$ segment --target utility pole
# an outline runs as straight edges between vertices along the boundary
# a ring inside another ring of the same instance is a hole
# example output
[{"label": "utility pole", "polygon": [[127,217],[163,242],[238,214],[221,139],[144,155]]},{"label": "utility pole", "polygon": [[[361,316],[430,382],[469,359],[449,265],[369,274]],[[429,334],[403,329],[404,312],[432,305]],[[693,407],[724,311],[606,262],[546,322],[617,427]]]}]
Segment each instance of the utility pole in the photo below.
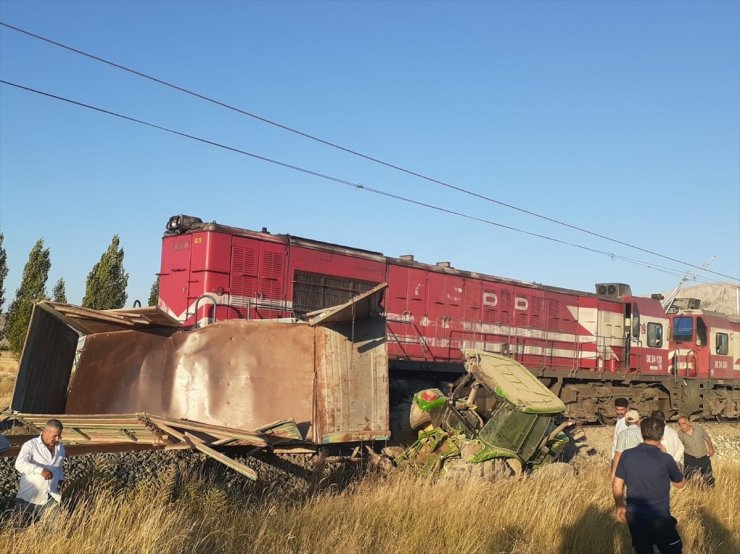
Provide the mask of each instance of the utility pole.
[{"label": "utility pole", "polygon": [[[685,274],[667,298],[662,301],[662,306],[664,310],[668,310],[671,306],[673,302],[686,287],[689,281],[695,281],[698,275],[708,267],[715,258],[717,256],[713,256],[705,262],[700,269],[692,273],[689,271]],[[740,314],[740,297],[738,295],[738,310]],[[740,289],[738,293],[740,295]]]}]

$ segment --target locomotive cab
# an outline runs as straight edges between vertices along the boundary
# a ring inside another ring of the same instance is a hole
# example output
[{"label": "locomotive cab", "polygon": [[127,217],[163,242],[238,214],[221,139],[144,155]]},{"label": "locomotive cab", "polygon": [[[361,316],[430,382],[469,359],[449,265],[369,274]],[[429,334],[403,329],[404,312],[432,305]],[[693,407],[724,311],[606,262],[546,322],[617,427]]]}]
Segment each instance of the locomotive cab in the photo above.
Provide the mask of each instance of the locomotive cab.
[{"label": "locomotive cab", "polygon": [[672,368],[676,375],[709,379],[733,379],[740,369],[740,365],[735,362],[740,355],[740,346],[732,339],[740,324],[737,318],[701,309],[679,309],[670,315],[672,331],[671,338],[674,348],[672,355]]}]

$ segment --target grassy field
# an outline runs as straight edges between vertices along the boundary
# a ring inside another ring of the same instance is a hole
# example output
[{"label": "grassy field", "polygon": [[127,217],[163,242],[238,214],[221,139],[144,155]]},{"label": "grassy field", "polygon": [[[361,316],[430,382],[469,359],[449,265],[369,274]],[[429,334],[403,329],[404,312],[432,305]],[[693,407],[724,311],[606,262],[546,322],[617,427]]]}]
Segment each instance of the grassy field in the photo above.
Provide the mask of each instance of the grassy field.
[{"label": "grassy field", "polygon": [[[587,460],[577,464],[577,473],[543,475],[488,483],[440,481],[435,482],[398,471],[371,475],[343,490],[331,490],[289,503],[269,497],[251,506],[230,502],[223,491],[198,475],[164,475],[159,481],[144,483],[128,491],[98,483],[76,484],[78,504],[48,528],[42,523],[25,529],[14,528],[7,518],[0,533],[0,552],[131,552],[150,553],[219,552],[301,553],[305,552],[382,553],[560,553],[564,554],[630,552],[628,529],[614,520],[605,459]],[[736,502],[740,495],[740,461],[719,460],[716,467],[717,485],[713,490],[693,485],[673,493],[672,510],[677,518],[687,554],[740,552],[740,522]]]},{"label": "grassy field", "polygon": [[9,405],[12,397],[13,387],[17,373],[18,361],[14,358],[6,351],[0,351],[0,409],[4,408]]},{"label": "grassy field", "polygon": [[[234,501],[240,491],[225,492],[223,486],[195,473],[170,473],[130,489],[123,489],[110,479],[92,479],[70,483],[70,506],[63,515],[52,523],[20,528],[12,518],[0,518],[0,552],[24,553],[48,551],[58,553],[190,553],[211,552],[308,553],[469,553],[590,554],[632,552],[627,527],[614,520],[607,461],[612,428],[588,428],[587,433],[592,455],[575,458],[575,472],[541,474],[518,480],[452,482],[443,480],[434,482],[397,470],[384,474],[372,474],[341,489],[334,488],[287,502],[277,493],[250,504]],[[740,436],[738,424],[706,424],[720,453],[714,462],[718,482],[714,490],[693,485],[672,494],[672,512],[678,520],[686,554],[740,554],[740,511],[736,508],[740,492],[740,460],[736,454]],[[16,363],[5,354],[0,359],[0,406],[9,404]]]}]

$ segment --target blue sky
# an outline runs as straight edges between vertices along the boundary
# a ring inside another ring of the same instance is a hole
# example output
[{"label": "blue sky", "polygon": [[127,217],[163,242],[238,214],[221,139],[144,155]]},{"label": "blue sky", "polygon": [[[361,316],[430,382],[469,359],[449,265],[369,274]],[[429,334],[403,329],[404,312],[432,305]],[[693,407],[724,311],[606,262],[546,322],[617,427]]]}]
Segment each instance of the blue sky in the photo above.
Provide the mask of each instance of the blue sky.
[{"label": "blue sky", "polygon": [[[44,2],[0,1],[0,20],[160,78],[328,140],[492,198],[699,266],[714,255],[710,270],[740,277],[740,2]],[[686,266],[595,238],[353,157],[9,30],[0,27],[0,78],[330,175],[481,218],[675,270],[668,273],[346,187],[0,84],[0,222],[11,271],[5,283],[7,303],[13,298],[31,245],[43,236],[53,255],[48,289],[63,276],[70,301],[81,302],[86,276],[116,233],[121,236],[129,274],[129,305],[137,298],[145,301],[159,266],[160,239],[168,216],[185,213],[235,226],[285,233],[399,255],[413,253],[420,262],[450,261],[455,267],[592,292],[595,282],[627,282],[639,294],[672,289]],[[704,278],[728,280],[705,272]]]}]

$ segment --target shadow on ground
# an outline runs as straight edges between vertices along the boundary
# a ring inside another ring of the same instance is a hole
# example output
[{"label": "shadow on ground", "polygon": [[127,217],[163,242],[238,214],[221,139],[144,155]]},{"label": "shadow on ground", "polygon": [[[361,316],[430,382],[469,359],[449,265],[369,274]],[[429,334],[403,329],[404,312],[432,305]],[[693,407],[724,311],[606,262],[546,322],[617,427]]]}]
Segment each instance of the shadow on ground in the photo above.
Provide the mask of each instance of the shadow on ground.
[{"label": "shadow on ground", "polygon": [[705,532],[705,544],[708,548],[710,552],[717,554],[735,554],[740,553],[740,544],[734,540],[732,533],[715,517],[705,508],[700,508],[699,512]]},{"label": "shadow on ground", "polygon": [[631,552],[630,547],[631,543],[627,526],[616,521],[613,510],[607,509],[586,508],[581,514],[573,525],[567,527],[562,530],[562,541],[558,553],[563,554],[609,554],[623,552]]}]

